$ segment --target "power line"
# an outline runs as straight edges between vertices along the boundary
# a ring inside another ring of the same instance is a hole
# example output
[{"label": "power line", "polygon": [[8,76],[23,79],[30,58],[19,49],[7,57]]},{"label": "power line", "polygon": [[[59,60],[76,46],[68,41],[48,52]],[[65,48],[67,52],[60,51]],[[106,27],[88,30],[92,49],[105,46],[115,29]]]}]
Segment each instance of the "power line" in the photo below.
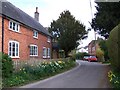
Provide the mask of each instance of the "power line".
[{"label": "power line", "polygon": [[90,6],[91,12],[92,20],[93,18],[92,6],[91,0],[90,1]]}]

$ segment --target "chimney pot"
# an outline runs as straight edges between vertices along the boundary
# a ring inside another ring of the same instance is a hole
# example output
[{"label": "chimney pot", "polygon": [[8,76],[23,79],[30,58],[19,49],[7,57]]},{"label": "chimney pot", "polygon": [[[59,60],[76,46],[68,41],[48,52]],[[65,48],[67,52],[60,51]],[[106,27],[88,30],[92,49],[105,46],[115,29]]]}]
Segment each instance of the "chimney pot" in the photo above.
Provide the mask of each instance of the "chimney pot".
[{"label": "chimney pot", "polygon": [[36,13],[35,11],[34,16],[35,20],[39,22],[39,16],[38,7],[36,7]]},{"label": "chimney pot", "polygon": [[38,12],[38,7],[36,7],[36,12]]}]

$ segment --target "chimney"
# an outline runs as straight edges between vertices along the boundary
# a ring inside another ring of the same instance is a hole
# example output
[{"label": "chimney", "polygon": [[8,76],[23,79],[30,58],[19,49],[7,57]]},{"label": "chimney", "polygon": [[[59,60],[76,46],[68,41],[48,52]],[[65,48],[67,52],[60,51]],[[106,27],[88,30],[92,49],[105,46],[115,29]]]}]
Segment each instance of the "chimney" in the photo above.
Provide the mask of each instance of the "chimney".
[{"label": "chimney", "polygon": [[36,13],[35,11],[34,16],[35,20],[39,22],[39,16],[38,7],[36,7]]}]

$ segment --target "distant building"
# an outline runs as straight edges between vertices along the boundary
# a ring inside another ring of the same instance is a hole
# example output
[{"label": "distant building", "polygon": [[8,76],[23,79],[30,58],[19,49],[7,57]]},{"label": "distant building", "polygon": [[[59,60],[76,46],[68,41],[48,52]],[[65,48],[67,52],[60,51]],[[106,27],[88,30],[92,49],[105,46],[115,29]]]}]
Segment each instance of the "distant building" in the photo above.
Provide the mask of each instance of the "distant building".
[{"label": "distant building", "polygon": [[96,40],[92,40],[88,45],[88,53],[91,55],[95,55],[96,57],[96,51],[99,47],[99,42]]}]

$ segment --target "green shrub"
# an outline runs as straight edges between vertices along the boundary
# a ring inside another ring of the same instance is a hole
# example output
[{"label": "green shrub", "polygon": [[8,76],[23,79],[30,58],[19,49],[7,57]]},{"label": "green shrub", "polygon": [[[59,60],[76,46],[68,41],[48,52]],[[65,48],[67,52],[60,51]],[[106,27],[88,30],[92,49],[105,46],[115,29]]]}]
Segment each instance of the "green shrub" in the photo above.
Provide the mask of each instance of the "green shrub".
[{"label": "green shrub", "polygon": [[44,62],[36,66],[30,65],[32,66],[28,65],[30,66],[25,66],[18,71],[19,72],[14,72],[14,73],[11,77],[7,78],[5,78],[5,81],[3,85],[5,87],[10,87],[14,86],[23,85],[25,83],[29,83],[31,81],[44,79],[45,78],[56,74],[64,71],[69,69],[74,66],[75,66],[75,61],[71,60],[66,60],[62,61],[58,61]]},{"label": "green shrub", "polygon": [[11,58],[6,54],[2,54],[1,52],[0,58],[1,56],[2,64],[2,76],[3,78],[7,78],[11,76],[13,72],[13,62]]},{"label": "green shrub", "polygon": [[76,60],[77,59],[82,60],[85,55],[89,55],[90,54],[83,52],[85,53],[78,52],[80,53],[76,53],[74,56]]},{"label": "green shrub", "polygon": [[118,59],[118,54],[119,54],[118,50],[120,50],[120,47],[117,46],[119,46],[118,43],[119,45],[118,38],[118,29],[120,32],[120,24],[114,28],[110,33],[110,34],[109,38],[107,42],[109,55],[111,61],[111,65],[115,68],[114,69],[120,72],[120,59]]},{"label": "green shrub", "polygon": [[109,80],[113,87],[113,88],[117,88],[119,90],[120,88],[120,73],[119,73],[115,71],[109,71],[108,74]]},{"label": "green shrub", "polygon": [[98,61],[102,61],[103,63],[104,59],[104,51],[101,50],[101,48],[98,48],[96,51],[96,56],[98,57]]},{"label": "green shrub", "polygon": [[103,50],[104,51],[104,55],[105,61],[108,61],[109,59],[108,53],[107,40],[103,40],[99,42],[99,45],[102,51]]}]

